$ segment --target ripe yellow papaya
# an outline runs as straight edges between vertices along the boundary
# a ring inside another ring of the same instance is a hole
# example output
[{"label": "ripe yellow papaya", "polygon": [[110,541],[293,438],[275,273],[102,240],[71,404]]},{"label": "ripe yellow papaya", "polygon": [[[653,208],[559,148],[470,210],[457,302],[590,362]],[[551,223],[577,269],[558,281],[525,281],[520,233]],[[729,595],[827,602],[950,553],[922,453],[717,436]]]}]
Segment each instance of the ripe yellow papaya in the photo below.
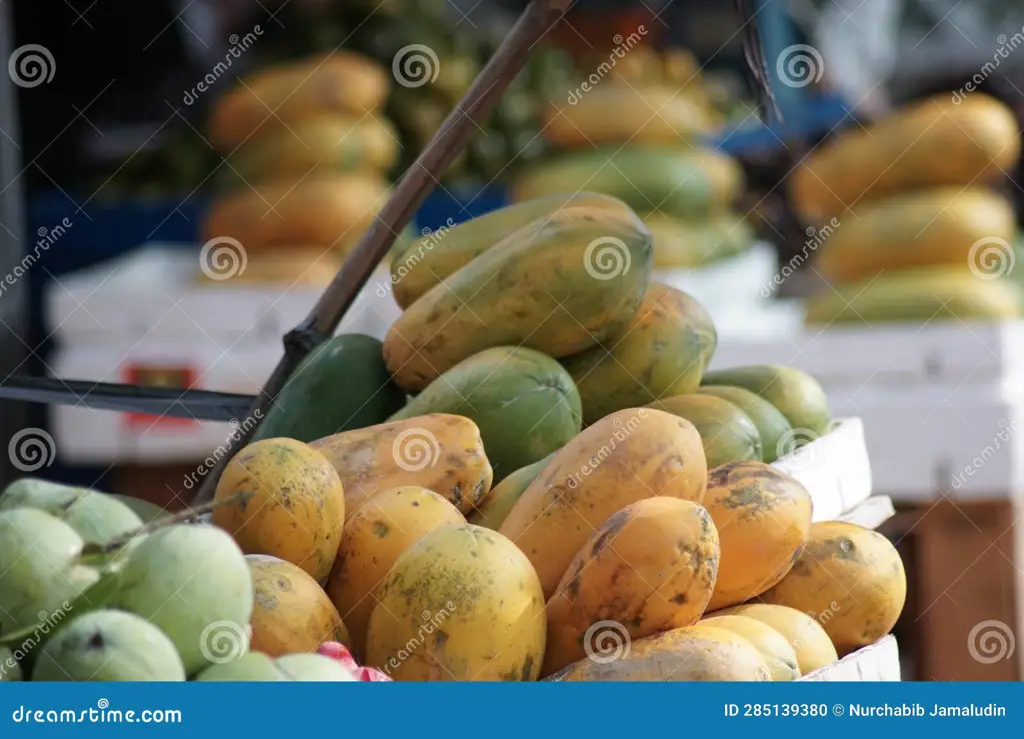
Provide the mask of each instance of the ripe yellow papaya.
[{"label": "ripe yellow papaya", "polygon": [[417,392],[457,363],[486,348],[505,345],[524,345],[556,358],[571,355],[619,332],[634,316],[646,291],[651,265],[650,234],[636,216],[592,208],[568,208],[528,225],[453,274],[418,299],[390,328],[384,342],[384,360],[399,386]]},{"label": "ripe yellow papaya", "polygon": [[782,634],[760,621],[738,615],[718,615],[700,620],[700,625],[721,628],[732,632],[748,640],[765,657],[773,681],[791,681],[798,679],[801,675],[794,649]]},{"label": "ripe yellow papaya", "polygon": [[766,624],[785,637],[794,650],[801,675],[805,676],[818,669],[834,663],[838,660],[838,654],[828,635],[815,618],[790,607],[758,603],[751,603],[720,610],[710,615],[716,616],[733,614],[760,621]]},{"label": "ripe yellow papaya", "polygon": [[450,227],[443,226],[409,243],[392,261],[391,270],[392,292],[397,303],[404,310],[433,287],[515,232],[540,218],[550,217],[567,208],[590,207],[635,215],[625,203],[609,196],[588,192],[575,192],[575,190],[516,203]]},{"label": "ripe yellow papaya", "polygon": [[[990,280],[979,278],[967,267],[934,266],[886,273],[875,279],[839,286],[828,292],[813,296],[805,301],[805,321],[809,324],[863,324],[871,326],[886,322],[926,322],[934,320],[955,319],[965,320],[984,319],[995,321],[1016,318],[1021,314],[1022,296],[1019,286],[1005,279]],[[1010,253],[1000,247],[995,248],[1004,255]],[[1005,260],[1004,265],[1013,263]]]},{"label": "ripe yellow papaya", "polygon": [[698,302],[682,291],[657,283],[651,283],[639,308],[629,324],[594,347],[565,359],[564,364],[575,381],[582,401],[584,423],[591,423],[617,410],[645,405],[662,398],[694,392],[700,385],[701,377],[717,346],[717,334],[710,316]]},{"label": "ripe yellow papaya", "polygon": [[339,433],[310,443],[310,447],[322,453],[338,472],[345,485],[346,514],[350,517],[372,496],[385,490],[408,486],[424,487],[440,495],[465,514],[488,493],[492,482],[492,470],[484,451],[478,427],[470,420],[456,415],[432,414],[400,421],[394,421]]},{"label": "ripe yellow papaya", "polygon": [[860,204],[909,190],[947,185],[964,187],[996,180],[1015,165],[1020,155],[1020,135],[1018,123],[1011,109],[995,98],[979,93],[975,93],[958,103],[945,94],[922,100],[867,128],[853,127],[816,149],[797,166],[790,177],[790,187],[796,209],[812,225]]},{"label": "ripe yellow papaya", "polygon": [[722,554],[717,581],[708,609],[712,611],[750,600],[779,582],[789,571],[807,541],[811,525],[813,504],[809,493],[798,481],[766,464],[754,460],[727,464],[711,469],[704,503],[719,532]]},{"label": "ripe yellow papaya", "polygon": [[700,505],[676,498],[656,497],[637,501],[615,513],[595,531],[575,557],[546,607],[548,626],[543,675],[549,675],[594,653],[600,644],[592,625],[600,622],[616,624],[633,640],[696,623],[704,612],[714,586],[719,560],[718,537],[709,515]]},{"label": "ripe yellow papaya", "polygon": [[568,103],[551,102],[544,114],[543,136],[559,149],[615,143],[661,143],[679,146],[689,142],[695,144],[718,129],[718,123],[708,109],[676,88],[646,84],[639,87],[624,83],[611,82],[570,97]]},{"label": "ripe yellow papaya", "polygon": [[408,486],[383,491],[364,503],[345,523],[341,545],[327,584],[327,595],[346,621],[351,637],[351,645],[360,659],[364,656],[367,630],[371,614],[377,603],[378,588],[399,556],[423,536],[441,526],[465,523],[465,518],[454,506],[436,493],[421,487]]},{"label": "ripe yellow papaya", "polygon": [[379,591],[379,603],[372,612],[367,637],[366,662],[400,681],[536,681],[542,664],[546,633],[543,598],[538,580],[529,561],[509,540],[494,531],[465,524],[444,526],[431,531],[403,553],[393,565]]},{"label": "ripe yellow papaya", "polygon": [[771,673],[765,658],[747,639],[725,629],[698,624],[677,629],[636,641],[629,645],[620,637],[617,641],[611,630],[606,638],[601,660],[587,659],[577,662],[548,679],[553,681],[614,682],[728,682],[771,681]]},{"label": "ripe yellow papaya", "polygon": [[849,283],[874,278],[889,270],[945,264],[961,266],[970,262],[975,244],[985,241],[995,244],[1012,242],[1016,231],[1016,220],[1012,205],[1005,197],[981,188],[932,188],[865,203],[853,208],[854,216],[845,220],[832,232],[819,251],[815,267],[823,277],[835,283]]},{"label": "ripe yellow papaya", "polygon": [[707,483],[707,467],[699,435],[690,422],[654,409],[635,408],[622,410],[607,416],[584,430],[559,451],[514,505],[498,530],[521,548],[537,570],[546,598],[550,598],[573,559],[592,533],[617,511],[638,500],[659,496],[673,497],[700,503]]},{"label": "ripe yellow papaya", "polygon": [[278,181],[223,194],[213,202],[202,224],[202,238],[208,242],[229,238],[239,242],[248,255],[263,251],[316,248],[341,250],[355,242],[376,215],[388,195],[389,188],[381,177],[358,173]]},{"label": "ripe yellow papaya", "polygon": [[804,550],[784,579],[760,596],[762,602],[787,606],[814,615],[829,636],[840,657],[873,643],[889,633],[900,615],[906,599],[906,577],[902,561],[895,547],[880,533],[844,522],[830,521],[813,524]]},{"label": "ripe yellow papaya", "polygon": [[256,72],[242,79],[239,84],[216,101],[210,115],[210,137],[215,146],[223,150],[231,150],[266,128],[276,129],[281,123],[290,124],[317,114],[332,113],[361,117],[380,108],[386,99],[390,88],[389,77],[381,67],[368,57],[350,52],[338,51],[333,53],[299,60]]}]

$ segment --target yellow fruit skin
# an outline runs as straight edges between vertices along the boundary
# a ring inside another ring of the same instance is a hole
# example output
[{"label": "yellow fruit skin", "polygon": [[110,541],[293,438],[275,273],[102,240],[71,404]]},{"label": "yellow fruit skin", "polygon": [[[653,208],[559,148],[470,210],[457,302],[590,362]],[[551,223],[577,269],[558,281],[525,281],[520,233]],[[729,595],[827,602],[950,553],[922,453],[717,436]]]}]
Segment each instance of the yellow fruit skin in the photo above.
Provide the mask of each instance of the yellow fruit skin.
[{"label": "yellow fruit skin", "polygon": [[696,429],[687,421],[657,410],[636,408],[619,411],[604,418],[583,431],[560,450],[514,505],[499,530],[519,547],[534,565],[547,598],[551,597],[573,559],[596,529],[617,511],[636,501],[657,496],[673,497],[700,503],[706,489],[707,471],[702,444]]},{"label": "yellow fruit skin", "polygon": [[597,346],[566,359],[565,365],[575,381],[581,398],[585,423],[590,424],[617,410],[645,405],[662,398],[694,392],[699,387],[702,374],[717,345],[717,334],[709,314],[697,301],[682,291],[657,283],[652,283],[630,324]]},{"label": "yellow fruit skin", "polygon": [[763,602],[787,606],[816,616],[841,656],[873,643],[890,632],[901,612],[906,599],[906,577],[902,561],[894,546],[881,534],[849,523],[832,521],[813,524],[803,553],[783,580],[759,597]]},{"label": "yellow fruit skin", "polygon": [[1020,154],[1019,128],[1013,112],[1001,102],[984,94],[974,93],[958,104],[945,94],[918,102],[868,128],[853,127],[817,149],[798,165],[790,178],[794,206],[813,226],[860,203],[915,189],[947,185],[964,187],[983,184],[998,178],[1015,165]]},{"label": "yellow fruit skin", "polygon": [[853,209],[854,215],[845,219],[831,233],[819,249],[815,267],[824,278],[835,283],[846,283],[874,278],[887,270],[911,268],[942,264],[962,266],[970,263],[972,247],[982,239],[1011,242],[1016,229],[1016,221],[1012,205],[1005,197],[981,188],[934,188],[894,196],[881,200],[862,204]]},{"label": "yellow fruit skin", "polygon": [[659,497],[636,501],[616,513],[597,529],[574,559],[559,584],[555,595],[547,604],[548,638],[542,675],[549,675],[587,656],[598,646],[597,634],[587,633],[592,624],[604,621],[616,623],[634,640],[696,623],[704,611],[713,589],[719,560],[718,537],[707,511],[697,504],[675,498]]},{"label": "yellow fruit skin", "polygon": [[[601,661],[586,659],[575,663],[548,679],[556,681],[615,682],[771,681],[771,674],[765,658],[749,641],[725,629],[697,624],[646,638],[632,643],[627,654],[610,633]],[[610,658],[617,654],[622,655],[615,659]]]},{"label": "yellow fruit skin", "polygon": [[337,470],[345,486],[347,515],[354,515],[367,500],[379,492],[398,487],[417,486],[436,492],[451,503],[463,514],[468,513],[490,490],[493,474],[485,453],[477,426],[468,418],[447,414],[432,414],[409,419],[385,423],[340,433],[311,442],[310,446],[320,451]]},{"label": "yellow fruit skin", "polygon": [[214,524],[231,534],[244,553],[270,555],[298,566],[318,582],[326,578],[334,561],[340,541],[345,514],[345,495],[339,475],[326,457],[305,444],[291,439],[273,438],[257,441],[240,450],[227,466],[217,486],[213,502],[221,503],[236,495],[245,497],[215,507],[212,516]]},{"label": "yellow fruit skin", "polygon": [[720,610],[709,614],[709,618],[728,615],[738,615],[762,622],[784,636],[794,650],[801,675],[805,676],[816,670],[834,663],[838,660],[836,649],[822,627],[814,618],[794,609],[783,606],[758,603],[751,603]]},{"label": "yellow fruit skin", "polygon": [[801,676],[795,651],[784,636],[761,621],[737,615],[722,615],[702,619],[699,624],[724,629],[732,632],[748,640],[765,657],[773,681],[793,681]]},{"label": "yellow fruit skin", "polygon": [[368,501],[346,521],[341,545],[327,584],[327,594],[347,623],[357,657],[362,658],[365,653],[366,634],[371,613],[377,602],[377,588],[384,582],[391,567],[401,554],[427,533],[442,526],[465,523],[463,515],[440,495],[421,487],[407,486],[381,492]]},{"label": "yellow fruit skin", "polygon": [[264,653],[272,657],[296,653],[314,652],[323,642],[336,641],[351,647],[350,635],[337,610],[319,585],[305,572],[291,563],[259,555],[247,555],[246,559],[253,579],[254,606],[251,618],[252,636],[249,647],[251,651]]},{"label": "yellow fruit skin", "polygon": [[367,57],[349,52],[335,52],[276,66],[255,73],[243,79],[242,83],[219,98],[211,110],[210,135],[214,145],[223,150],[229,151],[253,136],[323,113],[349,114],[359,118],[380,108],[389,93],[389,78],[381,67]]},{"label": "yellow fruit skin", "polygon": [[435,529],[403,553],[392,567],[380,591],[380,601],[371,615],[367,639],[367,664],[383,670],[399,681],[532,681],[538,678],[543,658],[546,628],[543,595],[531,564],[513,544],[496,532],[466,524]]},{"label": "yellow fruit skin", "polygon": [[802,551],[810,532],[813,509],[812,497],[798,481],[769,465],[754,461],[743,461],[722,465],[711,470],[703,504],[710,514],[719,533],[722,554],[715,588],[708,607],[712,611],[750,600],[776,584],[787,574]]},{"label": "yellow fruit skin", "polygon": [[515,232],[540,218],[549,218],[565,208],[590,207],[631,215],[633,211],[621,200],[597,193],[569,191],[512,204],[449,228],[444,227],[411,242],[394,259],[391,266],[393,297],[403,310],[443,280]]},{"label": "yellow fruit skin", "polygon": [[642,222],[634,215],[593,208],[566,208],[551,216],[533,222],[460,269],[415,301],[391,327],[384,341],[384,355],[387,366],[401,387],[417,392],[460,361],[486,348],[521,344],[557,358],[573,354],[617,333],[633,318],[646,291],[652,259],[651,236]]}]

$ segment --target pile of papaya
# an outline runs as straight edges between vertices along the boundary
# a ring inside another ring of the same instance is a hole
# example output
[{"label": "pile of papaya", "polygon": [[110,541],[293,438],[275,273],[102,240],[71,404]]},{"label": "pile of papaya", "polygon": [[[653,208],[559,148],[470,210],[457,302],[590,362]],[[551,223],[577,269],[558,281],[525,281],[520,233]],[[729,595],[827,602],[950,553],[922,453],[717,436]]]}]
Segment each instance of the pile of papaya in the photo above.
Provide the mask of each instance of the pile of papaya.
[{"label": "pile of papaya", "polygon": [[543,114],[543,134],[553,152],[536,164],[521,168],[511,191],[517,201],[582,190],[610,195],[627,203],[642,219],[654,237],[654,266],[659,269],[695,268],[738,254],[754,243],[753,228],[733,207],[743,188],[743,172],[735,160],[707,146],[707,139],[723,128],[723,118],[712,102],[695,57],[683,48],[658,53],[644,44],[601,57],[581,60],[576,71],[578,79],[565,97],[551,97]]},{"label": "pile of papaya", "polygon": [[234,280],[319,285],[329,283],[348,250],[371,223],[389,194],[388,173],[400,155],[399,135],[383,113],[391,82],[388,72],[371,59],[353,52],[337,51],[269,66],[242,78],[212,105],[208,137],[224,158],[216,193],[202,223],[202,239],[211,245],[232,243],[245,252],[245,266],[231,275]]},{"label": "pile of papaya", "polygon": [[[652,281],[652,234],[627,203],[587,192],[526,201],[461,224],[427,246],[411,244],[389,266],[402,314],[383,341],[360,335],[338,335],[310,354],[275,400],[252,441],[235,455],[218,481],[209,525],[151,523],[139,531],[133,518],[99,538],[123,537],[118,548],[89,549],[79,499],[20,493],[0,496],[0,545],[0,615],[0,646],[31,625],[32,615],[79,594],[113,613],[132,613],[167,638],[167,661],[143,673],[109,670],[92,679],[276,680],[281,666],[340,642],[363,664],[399,681],[793,680],[887,635],[901,612],[907,591],[903,566],[894,547],[878,533],[842,522],[813,523],[813,498],[802,484],[770,463],[829,431],[832,416],[822,387],[806,373],[784,366],[750,366],[707,371],[717,343],[714,326],[698,302],[683,292]],[[120,617],[83,614],[58,625],[44,655],[18,657],[29,673],[42,658],[44,679],[81,678],[104,654],[90,654],[80,639],[97,617],[116,634]],[[199,647],[212,623],[235,625],[235,648],[228,656]],[[20,558],[45,529],[62,554]],[[186,583],[189,595],[164,613],[152,605]]]},{"label": "pile of papaya", "polygon": [[1021,315],[1021,296],[1015,280],[1009,279],[1015,263],[1016,219],[1011,202],[996,189],[1020,157],[1020,130],[1011,108],[981,92],[963,98],[935,97],[919,101],[870,126],[845,131],[827,140],[796,167],[789,182],[795,208],[811,229],[830,222],[832,229],[815,254],[815,268],[833,287],[807,301],[807,322],[818,324],[959,319],[1005,319]]}]

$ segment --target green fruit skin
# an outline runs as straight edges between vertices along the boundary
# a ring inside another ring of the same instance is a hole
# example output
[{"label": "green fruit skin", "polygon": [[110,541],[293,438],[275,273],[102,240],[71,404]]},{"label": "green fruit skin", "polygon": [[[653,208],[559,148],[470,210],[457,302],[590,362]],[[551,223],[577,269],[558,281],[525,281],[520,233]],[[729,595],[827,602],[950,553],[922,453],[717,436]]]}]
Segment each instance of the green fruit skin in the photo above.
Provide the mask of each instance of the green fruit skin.
[{"label": "green fruit skin", "polygon": [[584,424],[589,425],[618,410],[646,405],[658,399],[695,392],[700,384],[702,375],[717,346],[717,334],[710,316],[698,302],[684,292],[653,282],[632,322],[617,334],[598,345],[563,360],[564,365],[576,383],[583,405]]},{"label": "green fruit skin", "polygon": [[566,443],[581,430],[581,401],[573,380],[557,361],[537,351],[523,347],[495,347],[478,353],[461,362],[433,382],[388,421],[396,421],[434,413],[445,413],[467,417],[479,427],[486,455],[492,466],[496,482],[521,468],[539,461]]},{"label": "green fruit skin", "polygon": [[793,428],[784,415],[769,402],[748,390],[737,387],[711,385],[699,388],[698,393],[718,397],[729,402],[738,407],[753,421],[759,432],[762,445],[763,462],[769,464],[776,461],[780,443]]},{"label": "green fruit skin", "polygon": [[0,510],[9,510],[15,508],[31,508],[43,511],[59,517],[62,512],[82,495],[87,489],[68,486],[36,478],[20,478],[6,487],[0,495]]},{"label": "green fruit skin", "polygon": [[362,334],[341,334],[322,344],[301,363],[254,434],[253,440],[284,437],[309,442],[340,432],[380,424],[403,405],[406,399],[404,392],[394,384],[384,365],[381,341]]},{"label": "green fruit skin", "polygon": [[356,681],[355,677],[344,667],[338,662],[321,654],[290,654],[278,658],[275,662],[278,669],[285,673],[291,680],[307,682],[352,682]]},{"label": "green fruit skin", "polygon": [[20,682],[23,678],[22,669],[20,665],[16,660],[13,652],[8,647],[0,646],[0,682]]},{"label": "green fruit skin", "polygon": [[158,628],[144,619],[130,613],[112,610],[98,610],[74,619],[45,645],[32,673],[32,681],[115,682],[179,682],[185,680],[185,671],[181,660],[170,639]]},{"label": "green fruit skin", "polygon": [[82,538],[69,525],[46,513],[34,509],[19,508],[0,512],[0,634],[5,635],[40,626],[41,613],[50,614],[65,610],[68,604],[100,577],[95,569],[75,564],[84,546]]},{"label": "green fruit skin", "polygon": [[785,416],[801,441],[808,441],[825,433],[832,419],[826,394],[816,380],[808,374],[791,367],[772,365],[753,365],[710,372],[704,375],[701,385],[724,385],[744,388],[768,401]]},{"label": "green fruit skin", "polygon": [[211,665],[196,676],[195,681],[221,681],[232,682],[247,681],[266,682],[289,681],[290,679],[276,664],[271,658],[264,654],[255,652],[251,652],[242,655],[239,659],[227,663]]},{"label": "green fruit skin", "polygon": [[761,461],[763,456],[761,439],[757,428],[753,422],[740,408],[725,400],[708,395],[692,394],[668,398],[652,403],[649,407],[667,412],[687,420],[693,424],[700,434],[709,470],[730,462],[751,460]]},{"label": "green fruit skin", "polygon": [[86,545],[105,545],[121,538],[142,527],[143,523],[131,508],[115,498],[104,493],[82,488],[67,487],[44,481],[21,480],[9,487],[0,499],[0,511],[18,507],[38,509],[61,519],[75,530],[83,539]]},{"label": "green fruit skin", "polygon": [[481,503],[467,517],[467,523],[497,531],[515,504],[529,486],[539,475],[554,456],[554,452],[541,460],[517,470],[503,479],[498,485],[494,486]]},{"label": "green fruit skin", "polygon": [[550,215],[566,207],[601,207],[616,210],[628,211],[628,206],[614,198],[594,193],[570,191],[546,196],[510,205],[449,228],[442,228],[408,244],[402,252],[396,255],[391,264],[392,291],[397,303],[404,309],[436,285],[511,234],[539,218]]},{"label": "green fruit skin", "polygon": [[247,628],[253,607],[253,588],[250,571],[242,552],[226,532],[209,525],[170,525],[147,535],[129,554],[120,573],[116,606],[145,618],[164,631],[178,650],[188,675],[194,675],[225,654],[238,656],[247,650]]}]

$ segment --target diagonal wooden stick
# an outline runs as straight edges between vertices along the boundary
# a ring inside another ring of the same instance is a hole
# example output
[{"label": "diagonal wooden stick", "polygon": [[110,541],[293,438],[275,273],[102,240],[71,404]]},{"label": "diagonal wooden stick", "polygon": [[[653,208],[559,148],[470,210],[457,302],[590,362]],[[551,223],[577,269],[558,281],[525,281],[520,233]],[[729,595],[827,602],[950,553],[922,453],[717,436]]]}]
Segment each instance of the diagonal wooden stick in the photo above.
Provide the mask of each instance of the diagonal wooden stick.
[{"label": "diagonal wooden stick", "polygon": [[479,124],[483,124],[497,101],[524,66],[533,48],[564,14],[573,0],[532,0],[508,35],[462,99],[448,116],[425,149],[406,172],[372,225],[363,235],[331,283],[303,323],[284,337],[284,355],[249,411],[251,422],[240,424],[245,432],[228,440],[226,451],[215,468],[208,472],[192,503],[199,506],[212,499],[222,471],[237,450],[245,445],[266,414],[271,404],[297,366],[312,349],[333,335],[342,318],[378,264],[388,252],[400,232],[406,227],[423,201],[465,147]]}]

